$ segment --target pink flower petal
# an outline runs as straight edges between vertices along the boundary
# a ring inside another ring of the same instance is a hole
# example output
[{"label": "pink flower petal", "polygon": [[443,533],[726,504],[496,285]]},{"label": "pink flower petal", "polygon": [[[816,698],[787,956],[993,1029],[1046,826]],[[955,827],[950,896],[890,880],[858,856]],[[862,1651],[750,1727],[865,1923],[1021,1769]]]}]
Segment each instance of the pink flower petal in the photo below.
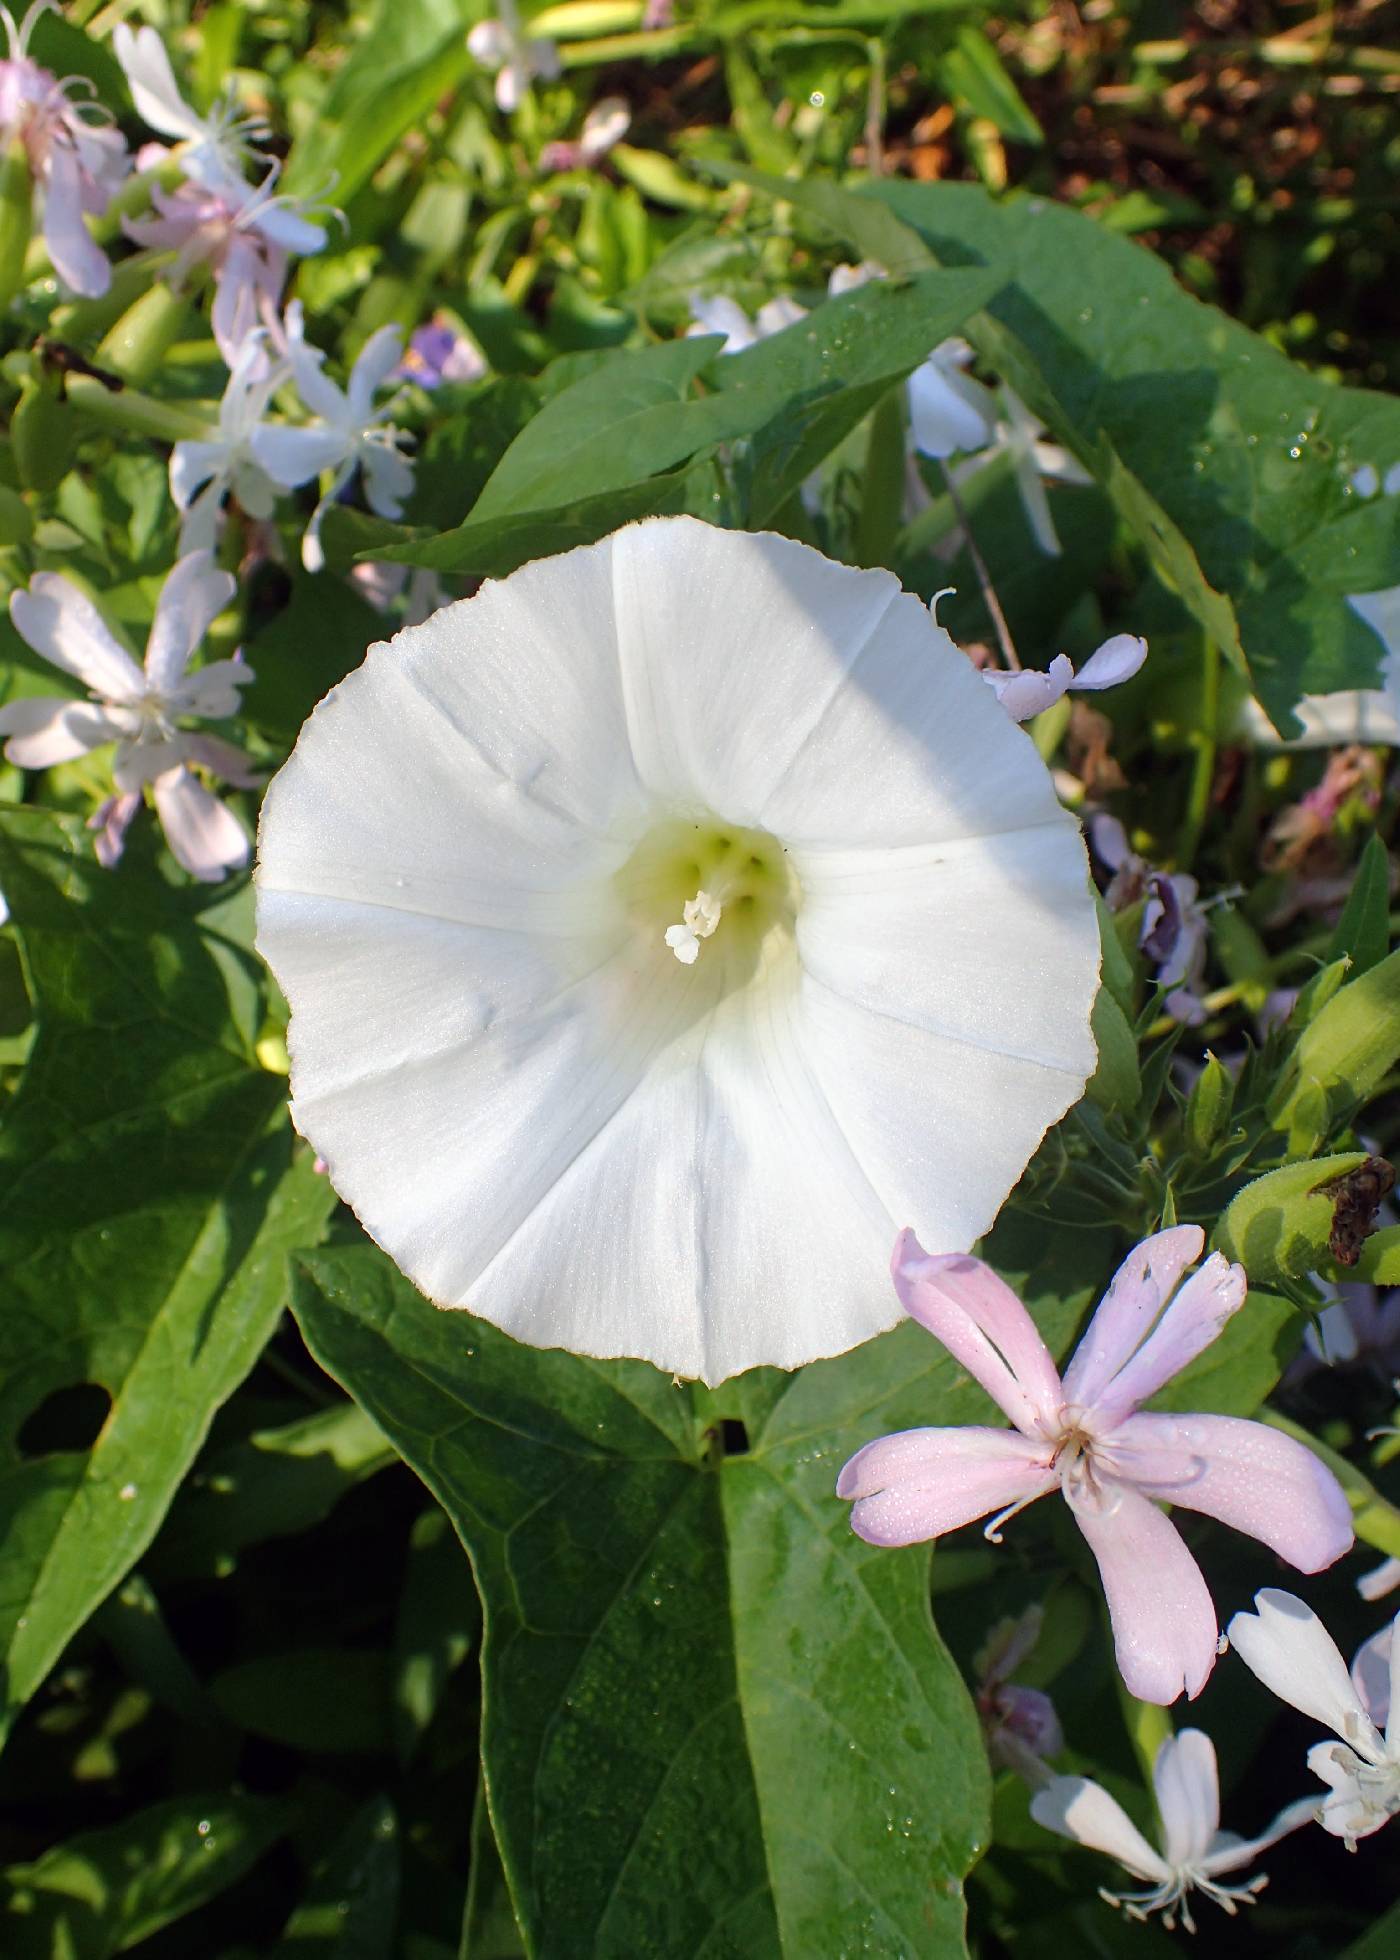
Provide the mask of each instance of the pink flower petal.
[{"label": "pink flower petal", "polygon": [[238,587],[233,575],[214,566],[211,551],[201,549],[182,556],[166,578],[159,597],[147,646],[145,669],[151,688],[162,694],[170,694],[183,678],[191,655],[218,614],[232,601]]},{"label": "pink flower petal", "polygon": [[1350,1672],[1353,1685],[1376,1727],[1383,1730],[1387,1727],[1392,1700],[1392,1677],[1397,1661],[1393,1639],[1394,1622],[1382,1627],[1359,1647],[1353,1658]]},{"label": "pink flower petal", "polygon": [[982,678],[995,692],[1000,703],[1013,720],[1024,721],[1042,712],[1061,698],[1073,682],[1073,670],[1067,656],[1057,655],[1046,671],[1024,669],[1018,672],[983,670]]},{"label": "pink flower petal", "polygon": [[1226,1416],[1138,1413],[1121,1423],[1108,1439],[1115,1473],[1151,1497],[1207,1514],[1259,1540],[1301,1571],[1316,1572],[1332,1564],[1354,1543],[1350,1507],[1337,1479],[1307,1447],[1263,1424]]},{"label": "pink flower petal", "polygon": [[83,297],[98,297],[110,287],[111,269],[106,257],[89,232],[84,219],[82,178],[77,153],[61,140],[53,140],[48,152],[44,213],[44,234],[53,266],[65,286]]},{"label": "pink flower petal", "polygon": [[904,1231],[896,1243],[891,1267],[895,1288],[907,1312],[934,1334],[1025,1435],[1039,1438],[1055,1425],[1065,1397],[1054,1362],[1022,1302],[988,1266],[967,1254],[928,1255],[911,1230]]},{"label": "pink flower petal", "polygon": [[1064,1389],[1068,1401],[1082,1407],[1094,1406],[1112,1378],[1143,1341],[1185,1269],[1199,1256],[1204,1247],[1204,1234],[1198,1226],[1185,1225],[1158,1232],[1136,1246],[1122,1262],[1065,1372]]},{"label": "pink flower petal", "polygon": [[91,599],[61,574],[38,573],[31,579],[28,591],[17,590],[11,594],[10,609],[13,625],[29,646],[60,670],[70,674],[108,702],[138,702],[145,691],[145,676],[118,642]]},{"label": "pink flower petal", "polygon": [[1117,1422],[1159,1389],[1216,1339],[1228,1320],[1244,1303],[1248,1284],[1242,1266],[1229,1264],[1220,1253],[1213,1253],[1176,1294],[1145,1341],[1094,1400],[1095,1413],[1101,1422]]},{"label": "pink flower petal", "polygon": [[859,1451],[843,1468],[836,1487],[838,1497],[855,1500],[851,1528],[870,1543],[885,1546],[905,1545],[930,1539],[1013,1503],[1041,1496],[1055,1485],[1047,1448],[1036,1449],[1013,1432],[971,1426],[911,1430],[880,1438]]},{"label": "pink flower petal", "polygon": [[1096,691],[1113,687],[1133,677],[1141,668],[1147,656],[1148,648],[1146,640],[1129,634],[1118,634],[1106,641],[1092,654],[1079,671],[1074,682],[1075,689]]},{"label": "pink flower petal", "polygon": [[1216,1755],[1211,1739],[1199,1729],[1186,1729],[1160,1744],[1153,1767],[1154,1792],[1163,1828],[1166,1862],[1177,1867],[1197,1864],[1219,1828],[1219,1791]]},{"label": "pink flower petal", "polygon": [[67,761],[118,738],[118,732],[95,704],[67,699],[45,697],[16,700],[0,709],[0,735],[9,737],[4,749],[5,759],[20,769],[40,770]]},{"label": "pink flower petal", "polygon": [[170,851],[185,870],[202,882],[217,882],[229,870],[245,863],[249,855],[249,839],[229,810],[183,766],[156,778],[152,787],[157,811]]},{"label": "pink flower petal", "polygon": [[1110,1611],[1119,1670],[1130,1693],[1140,1700],[1166,1705],[1185,1692],[1194,1700],[1214,1667],[1218,1634],[1216,1614],[1202,1574],[1172,1523],[1155,1505],[1129,1486],[1111,1485],[1100,1507],[1080,1501],[1071,1508],[1096,1560]]}]

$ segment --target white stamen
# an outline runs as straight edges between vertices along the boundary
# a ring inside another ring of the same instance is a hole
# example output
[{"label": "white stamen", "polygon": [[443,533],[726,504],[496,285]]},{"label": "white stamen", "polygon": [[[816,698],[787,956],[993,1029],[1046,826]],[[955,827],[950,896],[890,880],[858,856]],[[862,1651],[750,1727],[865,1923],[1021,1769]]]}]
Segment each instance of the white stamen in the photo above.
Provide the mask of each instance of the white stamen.
[{"label": "white stamen", "polygon": [[666,944],[684,965],[694,964],[700,952],[699,940],[712,936],[721,920],[722,904],[703,889],[691,900],[686,902],[683,911],[683,923],[670,926],[664,934]]}]

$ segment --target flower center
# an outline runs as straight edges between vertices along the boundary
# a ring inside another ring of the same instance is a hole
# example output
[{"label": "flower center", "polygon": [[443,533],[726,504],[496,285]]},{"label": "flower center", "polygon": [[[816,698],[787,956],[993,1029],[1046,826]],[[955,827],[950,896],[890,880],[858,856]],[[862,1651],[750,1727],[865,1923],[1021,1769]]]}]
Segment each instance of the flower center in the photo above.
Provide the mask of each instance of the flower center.
[{"label": "flower center", "polygon": [[770,956],[775,944],[790,939],[798,901],[798,887],[781,844],[768,833],[725,824],[708,816],[670,819],[649,832],[616,877],[622,900],[645,940],[686,967],[722,965],[733,982],[749,976]]}]

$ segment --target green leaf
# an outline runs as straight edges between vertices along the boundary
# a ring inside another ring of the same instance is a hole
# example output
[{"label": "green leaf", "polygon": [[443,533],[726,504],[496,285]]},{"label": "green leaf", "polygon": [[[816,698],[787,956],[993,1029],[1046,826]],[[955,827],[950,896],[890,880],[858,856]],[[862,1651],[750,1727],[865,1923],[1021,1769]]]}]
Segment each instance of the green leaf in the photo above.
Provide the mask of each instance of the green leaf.
[{"label": "green leaf", "polygon": [[582,495],[574,501],[552,509],[477,521],[474,517],[456,529],[432,539],[377,550],[376,557],[442,571],[502,578],[523,564],[594,542],[633,519],[684,508],[692,473],[689,466],[597,495]]},{"label": "green leaf", "polygon": [[340,1401],[330,1408],[220,1447],[201,1459],[178,1493],[146,1565],[157,1581],[215,1575],[230,1569],[238,1554],[248,1546],[305,1531],[324,1519],[349,1490],[398,1459],[386,1438],[354,1402]]},{"label": "green leaf", "polygon": [[[1008,282],[968,336],[1092,470],[1104,441],[1191,551],[1201,570],[1180,595],[1228,652],[1221,598],[1233,609],[1251,678],[1271,718],[1289,733],[1291,706],[1303,692],[1376,685],[1382,643],[1345,603],[1345,595],[1389,583],[1400,544],[1400,507],[1394,499],[1359,500],[1350,489],[1350,474],[1365,461],[1383,470],[1400,459],[1400,401],[1336,385],[1292,363],[1266,341],[1182,291],[1160,259],[1069,209],[1038,198],[995,200],[975,185],[889,184],[872,193],[919,232],[942,263],[987,265]],[[1141,525],[1124,496],[1120,480],[1116,497],[1128,520]]]},{"label": "green leaf", "polygon": [[388,1659],[381,1650],[307,1647],[262,1656],[234,1664],[211,1682],[211,1696],[228,1720],[252,1733],[311,1754],[376,1754],[388,1748]]},{"label": "green leaf", "polygon": [[[81,820],[32,809],[0,810],[0,884],[12,908],[36,1013],[36,1042],[0,1138],[0,1263],[7,1275],[6,1313],[0,1320],[0,1429],[8,1451],[0,1491],[8,1547],[0,1593],[0,1635],[8,1654],[7,1720],[34,1690],[76,1630],[148,1546],[217,1409],[253,1366],[283,1306],[286,1252],[316,1242],[334,1198],[286,1123],[286,1080],[260,1067],[253,1050],[263,1010],[260,971],[251,950],[247,895],[163,882],[153,866],[150,830],[135,833],[119,874],[98,867]],[[44,1404],[83,1384],[101,1425],[77,1447],[44,1448]],[[40,1428],[39,1453],[24,1451],[28,1424]]]},{"label": "green leaf", "polygon": [[458,1960],[526,1960],[527,1951],[510,1899],[508,1884],[489,1816],[484,1785],[479,1785],[473,1813],[467,1890]]},{"label": "green leaf", "polygon": [[390,632],[389,622],[340,577],[296,573],[288,603],[248,641],[245,651],[256,678],[243,695],[243,712],[270,742],[283,749],[290,748],[309,713],[331,688],[361,661],[368,646]]},{"label": "green leaf", "polygon": [[1041,147],[1045,136],[1036,118],[1023,99],[990,39],[983,30],[970,24],[959,27],[952,48],[939,58],[937,67],[947,93],[975,115],[990,121],[1002,135],[1013,140]]},{"label": "green leaf", "polygon": [[[841,1359],[786,1376],[760,1370],[707,1396],[638,1363],[603,1364],[519,1346],[484,1322],[435,1310],[375,1250],[308,1255],[295,1284],[294,1309],[317,1359],[356,1394],[448,1511],[471,1555],[483,1604],[483,1752],[493,1823],[529,1949],[540,1957],[726,1951],[747,1957],[850,1950],[961,1952],[962,1877],[985,1836],[988,1794],[984,1759],[967,1698],[929,1620],[927,1548],[876,1552],[854,1537],[833,1483],[844,1457],[873,1436],[909,1423],[963,1419],[987,1406],[938,1345],[911,1323]],[[1063,1331],[1070,1309],[1056,1307],[1051,1334]]]},{"label": "green leaf", "polygon": [[373,1797],[353,1817],[313,1875],[308,1893],[285,1926],[277,1950],[293,1960],[393,1960],[401,1876],[401,1861],[398,1819],[387,1797]]},{"label": "green leaf", "polygon": [[687,400],[690,385],[722,345],[718,336],[707,335],[610,353],[590,366],[590,371],[552,397],[509,446],[472,509],[472,523],[528,511],[550,510],[581,496],[618,490],[680,463],[706,445],[735,433],[743,418],[717,408],[713,399]]},{"label": "green leaf", "polygon": [[330,198],[344,206],[365,183],[402,135],[423,121],[441,98],[454,90],[476,65],[465,45],[472,14],[455,0],[381,0],[368,29],[337,74],[316,115],[289,154],[283,188],[298,196]]},{"label": "green leaf", "polygon": [[1350,892],[1324,957],[1327,961],[1349,958],[1353,975],[1358,977],[1383,961],[1389,949],[1389,855],[1383,842],[1374,832],[1368,839],[1357,866]]},{"label": "green leaf", "polygon": [[79,1835],[30,1864],[10,1867],[4,1874],[11,1894],[0,1924],[0,1943],[8,1960],[105,1960],[134,1946],[162,1927],[197,1909],[236,1881],[287,1828],[288,1814],[282,1803],[261,1798],[218,1794],[182,1797],[141,1810],[119,1824]]},{"label": "green leaf", "polygon": [[1091,1028],[1098,1054],[1095,1072],[1086,1085],[1086,1093],[1101,1107],[1107,1110],[1118,1108],[1136,1109],[1141,1097],[1141,1083],[1136,1040],[1131,1026],[1113,993],[1104,984],[1096,994],[1091,1019]]}]

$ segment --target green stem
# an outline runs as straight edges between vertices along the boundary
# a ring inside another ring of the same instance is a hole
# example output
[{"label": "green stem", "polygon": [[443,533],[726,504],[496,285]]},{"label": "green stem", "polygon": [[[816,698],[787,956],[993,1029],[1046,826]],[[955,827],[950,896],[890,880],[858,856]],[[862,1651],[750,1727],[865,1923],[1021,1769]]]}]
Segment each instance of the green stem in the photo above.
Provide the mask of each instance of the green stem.
[{"label": "green stem", "polygon": [[1189,870],[1198,848],[1208,813],[1217,751],[1220,683],[1220,652],[1215,642],[1207,636],[1203,643],[1201,725],[1193,738],[1195,758],[1186,809],[1177,843],[1176,864],[1183,870]]},{"label": "green stem", "polygon": [[148,436],[171,443],[184,439],[212,439],[217,433],[216,412],[213,404],[176,405],[155,400],[128,387],[111,391],[92,376],[75,375],[67,377],[66,398],[80,413],[105,426]]}]

